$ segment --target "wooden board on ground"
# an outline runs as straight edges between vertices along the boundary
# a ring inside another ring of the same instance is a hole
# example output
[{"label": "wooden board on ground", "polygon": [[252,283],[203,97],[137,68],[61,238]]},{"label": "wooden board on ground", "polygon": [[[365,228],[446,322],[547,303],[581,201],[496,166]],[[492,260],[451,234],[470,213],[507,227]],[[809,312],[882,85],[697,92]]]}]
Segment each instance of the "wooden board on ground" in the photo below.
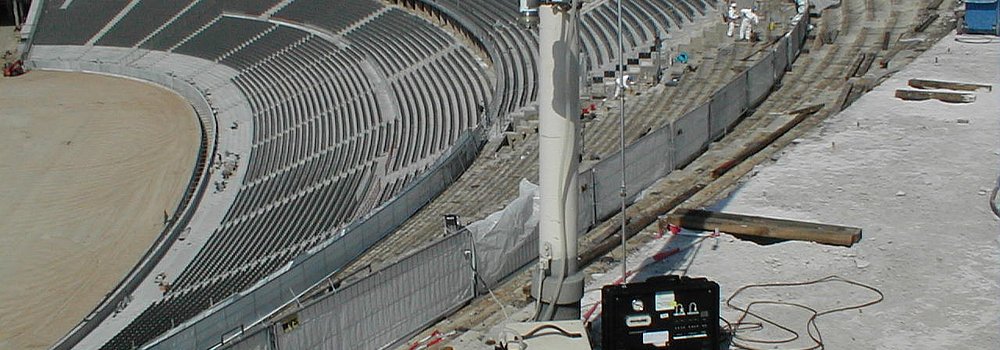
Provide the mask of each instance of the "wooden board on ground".
[{"label": "wooden board on ground", "polygon": [[898,98],[909,101],[920,101],[932,99],[936,99],[944,102],[955,103],[970,103],[975,102],[976,98],[975,94],[967,93],[941,92],[936,91],[906,90],[900,89],[896,91],[895,96]]},{"label": "wooden board on ground", "polygon": [[979,90],[992,91],[992,85],[985,84],[963,83],[943,81],[919,79],[911,79],[907,82],[909,86],[919,89],[944,89],[962,91],[977,91]]},{"label": "wooden board on ground", "polygon": [[851,246],[862,238],[862,230],[859,228],[782,219],[698,210],[679,209],[665,218],[668,223],[688,229],[710,231],[717,229],[722,232],[759,237],[777,239],[811,241],[819,243],[844,246]]}]

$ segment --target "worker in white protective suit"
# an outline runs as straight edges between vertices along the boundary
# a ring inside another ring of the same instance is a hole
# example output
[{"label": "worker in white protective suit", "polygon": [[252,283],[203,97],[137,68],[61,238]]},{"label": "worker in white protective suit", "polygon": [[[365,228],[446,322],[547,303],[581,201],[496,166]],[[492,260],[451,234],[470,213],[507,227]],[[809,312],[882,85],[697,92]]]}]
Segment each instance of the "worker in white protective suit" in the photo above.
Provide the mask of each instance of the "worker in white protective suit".
[{"label": "worker in white protective suit", "polygon": [[728,29],[727,34],[728,37],[732,37],[735,33],[737,22],[740,17],[740,13],[736,3],[734,2],[731,4],[726,17],[726,21],[728,25]]},{"label": "worker in white protective suit", "polygon": [[613,99],[625,98],[625,94],[630,88],[632,84],[631,77],[628,75],[624,75],[621,77],[616,79],[616,87]]},{"label": "worker in white protective suit", "polygon": [[751,40],[752,31],[753,25],[759,24],[759,17],[750,9],[742,9],[741,12],[740,39],[741,40]]}]

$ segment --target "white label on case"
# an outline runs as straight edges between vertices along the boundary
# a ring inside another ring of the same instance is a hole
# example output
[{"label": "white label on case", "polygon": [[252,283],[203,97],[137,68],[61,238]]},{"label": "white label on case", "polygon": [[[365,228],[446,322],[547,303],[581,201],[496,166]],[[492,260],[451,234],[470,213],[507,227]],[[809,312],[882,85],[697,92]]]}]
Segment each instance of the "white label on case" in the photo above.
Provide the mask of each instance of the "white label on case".
[{"label": "white label on case", "polygon": [[657,347],[667,347],[670,337],[669,331],[659,331],[657,332],[645,332],[642,336],[643,344],[653,345]]},{"label": "white label on case", "polygon": [[654,304],[655,311],[659,311],[674,310],[676,305],[676,301],[674,293],[671,291],[666,292],[660,292],[655,294],[654,299]]}]

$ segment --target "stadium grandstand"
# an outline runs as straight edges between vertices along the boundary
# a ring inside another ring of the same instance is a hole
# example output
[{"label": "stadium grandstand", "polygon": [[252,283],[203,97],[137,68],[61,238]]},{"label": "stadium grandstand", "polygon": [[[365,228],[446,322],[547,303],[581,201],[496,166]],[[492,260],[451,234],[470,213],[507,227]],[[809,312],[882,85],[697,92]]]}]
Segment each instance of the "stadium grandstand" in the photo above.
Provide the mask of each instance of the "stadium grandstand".
[{"label": "stadium grandstand", "polygon": [[[485,140],[501,134],[533,111],[537,90],[537,32],[520,27],[517,1],[459,0],[195,0],[173,1],[133,0],[35,0],[24,27],[26,61],[31,68],[97,72],[142,79],[175,89],[193,104],[203,125],[201,153],[186,195],[161,236],[131,272],[82,322],[54,346],[58,349],[85,348],[118,349],[157,347],[175,330],[224,309],[223,305],[276,280],[293,266],[326,247],[418,185],[434,169],[451,167],[453,181],[465,168]],[[715,21],[723,0],[643,0],[625,2],[623,37],[625,59],[637,66],[668,46],[663,40]],[[615,2],[600,0],[581,3],[581,41],[586,80],[600,87],[617,67]],[[353,245],[344,262],[327,265],[321,276],[335,273],[394,229]],[[271,302],[272,308],[241,316],[249,323],[294,300],[295,295],[280,295]],[[198,335],[218,342],[233,329],[219,329],[213,334]],[[407,210],[412,214],[428,201],[424,199]],[[323,281],[320,277],[301,282],[310,286]],[[464,153],[465,163],[447,161]]]}]

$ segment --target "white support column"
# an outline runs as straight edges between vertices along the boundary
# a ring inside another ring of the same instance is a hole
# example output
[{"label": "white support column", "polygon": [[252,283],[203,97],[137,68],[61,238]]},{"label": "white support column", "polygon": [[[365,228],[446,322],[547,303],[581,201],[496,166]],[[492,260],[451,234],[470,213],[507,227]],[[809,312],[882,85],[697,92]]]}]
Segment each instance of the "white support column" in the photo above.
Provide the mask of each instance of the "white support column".
[{"label": "white support column", "polygon": [[583,292],[582,274],[578,273],[577,226],[577,213],[579,188],[577,178],[580,157],[579,82],[579,50],[575,15],[577,11],[569,1],[544,3],[538,7],[539,27],[539,90],[538,94],[539,116],[539,192],[540,214],[539,231],[540,276],[536,273],[532,293],[543,305],[538,318],[542,320],[561,319],[578,319],[580,314],[580,302]]}]

